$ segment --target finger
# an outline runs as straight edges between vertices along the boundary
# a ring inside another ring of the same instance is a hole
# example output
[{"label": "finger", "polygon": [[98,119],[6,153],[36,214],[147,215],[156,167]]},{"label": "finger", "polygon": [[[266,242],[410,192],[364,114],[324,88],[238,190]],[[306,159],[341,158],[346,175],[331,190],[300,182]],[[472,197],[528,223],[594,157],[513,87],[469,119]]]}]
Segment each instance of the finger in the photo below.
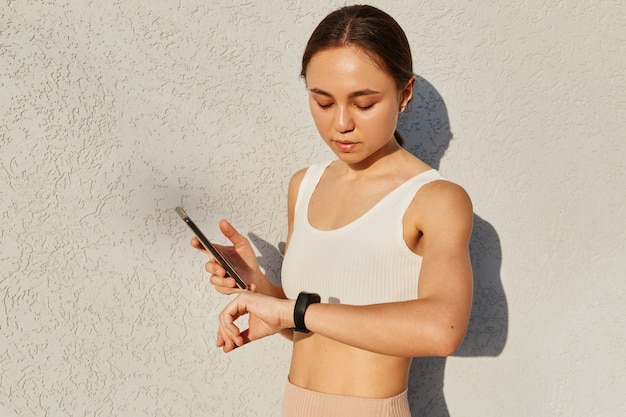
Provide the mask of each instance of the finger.
[{"label": "finger", "polygon": [[193,237],[190,242],[192,247],[202,251],[206,251],[206,250],[197,237]]},{"label": "finger", "polygon": [[227,353],[243,345],[243,339],[239,338],[232,338],[228,336],[226,336],[224,345],[222,347],[223,351]]},{"label": "finger", "polygon": [[227,353],[233,350],[237,347],[235,343],[228,339],[220,335],[218,335],[218,340],[217,347],[222,349],[224,351],[223,352]]},{"label": "finger", "polygon": [[220,277],[224,277],[226,276],[226,272],[224,268],[218,263],[213,260],[211,260],[205,264],[205,270],[209,273]]},{"label": "finger", "polygon": [[249,335],[250,331],[251,330],[247,329],[241,332],[241,338],[243,342],[243,344],[246,344],[250,342],[251,340]]},{"label": "finger", "polygon": [[234,343],[228,336],[227,332],[225,332],[220,322],[217,334],[217,338],[216,345],[218,348],[222,348],[224,352],[228,352],[234,349],[236,345]]},{"label": "finger", "polygon": [[[218,333],[218,340],[217,347],[222,349],[224,353],[228,353],[233,351],[242,346],[250,341],[247,337],[243,337],[238,341],[233,340],[226,338],[226,339]],[[242,334],[242,335],[248,331],[246,329]]]},{"label": "finger", "polygon": [[229,303],[221,313],[219,317],[220,327],[220,331],[227,345],[231,345],[229,342],[237,346],[241,346],[243,343],[240,330],[234,323],[241,315],[245,314],[245,311],[239,311],[239,301],[237,298],[230,303]]},{"label": "finger", "polygon": [[218,289],[222,288],[229,291],[229,294],[233,292],[233,291],[236,287],[236,281],[232,278],[228,277],[224,277],[216,275],[211,275],[210,280],[211,284]]},{"label": "finger", "polygon": [[226,237],[232,242],[235,247],[248,244],[248,239],[237,231],[228,221],[224,219],[220,221],[219,226],[221,231],[224,235]]}]

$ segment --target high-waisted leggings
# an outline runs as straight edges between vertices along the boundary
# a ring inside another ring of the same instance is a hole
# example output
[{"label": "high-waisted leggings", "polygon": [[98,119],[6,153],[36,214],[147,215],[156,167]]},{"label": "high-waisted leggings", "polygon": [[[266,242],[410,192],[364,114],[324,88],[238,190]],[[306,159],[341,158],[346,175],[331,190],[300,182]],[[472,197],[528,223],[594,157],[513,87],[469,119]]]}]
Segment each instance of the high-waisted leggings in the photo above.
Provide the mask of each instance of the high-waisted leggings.
[{"label": "high-waisted leggings", "polygon": [[282,417],[400,417],[411,417],[406,390],[402,393],[394,397],[379,399],[354,397],[322,393],[302,388],[287,382],[282,405]]}]

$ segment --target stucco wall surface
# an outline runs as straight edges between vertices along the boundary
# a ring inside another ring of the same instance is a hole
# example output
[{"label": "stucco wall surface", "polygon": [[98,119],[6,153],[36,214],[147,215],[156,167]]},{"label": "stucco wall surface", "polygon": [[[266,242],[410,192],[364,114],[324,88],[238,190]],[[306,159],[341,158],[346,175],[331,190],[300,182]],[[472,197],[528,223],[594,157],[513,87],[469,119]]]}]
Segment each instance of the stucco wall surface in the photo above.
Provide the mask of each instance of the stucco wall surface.
[{"label": "stucco wall surface", "polygon": [[[244,0],[107,2],[0,0],[0,416],[277,416],[289,359],[289,343],[278,337],[263,339],[227,355],[214,347],[217,315],[229,299],[214,292],[203,269],[204,259],[187,244],[192,235],[172,210],[181,203],[209,236],[222,243],[216,223],[226,217],[254,242],[261,263],[273,280],[279,278],[281,244],[286,234],[286,186],[293,171],[330,157],[311,123],[303,81],[298,78],[300,55],[312,29],[325,14],[345,2],[253,1]],[[400,122],[409,149],[468,190],[475,204],[475,227],[471,247],[476,285],[474,307],[467,338],[454,357],[415,359],[408,386],[413,416],[626,416],[626,307],[626,165],[626,4],[622,1],[417,1],[371,2],[395,16],[410,37],[419,82],[415,102]]]}]

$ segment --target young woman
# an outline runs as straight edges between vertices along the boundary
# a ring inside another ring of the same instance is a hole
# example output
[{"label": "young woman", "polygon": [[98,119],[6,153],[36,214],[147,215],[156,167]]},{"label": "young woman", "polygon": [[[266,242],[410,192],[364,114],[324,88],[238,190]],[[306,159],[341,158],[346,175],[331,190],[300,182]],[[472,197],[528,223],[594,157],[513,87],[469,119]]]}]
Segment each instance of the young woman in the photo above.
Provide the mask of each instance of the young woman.
[{"label": "young woman", "polygon": [[[313,32],[303,56],[302,73],[309,95],[310,110],[320,135],[336,156],[335,160],[301,170],[292,177],[288,193],[288,225],[287,248],[282,270],[282,288],[275,288],[261,272],[249,242],[226,221],[220,223],[221,231],[234,245],[223,249],[243,261],[241,271],[253,291],[240,291],[218,263],[211,259],[205,266],[217,291],[227,294],[239,293],[220,314],[217,343],[226,353],[246,343],[279,332],[293,340],[293,354],[283,404],[283,416],[410,416],[407,398],[407,381],[412,356],[444,356],[452,354],[463,340],[470,313],[472,294],[472,276],[468,247],[474,213],[466,192],[402,148],[402,139],[396,131],[398,116],[411,100],[415,82],[410,49],[405,34],[392,17],[371,6],[347,6],[328,15]],[[234,321],[247,313],[249,328],[241,332]],[[195,238],[191,245],[202,248]]]}]

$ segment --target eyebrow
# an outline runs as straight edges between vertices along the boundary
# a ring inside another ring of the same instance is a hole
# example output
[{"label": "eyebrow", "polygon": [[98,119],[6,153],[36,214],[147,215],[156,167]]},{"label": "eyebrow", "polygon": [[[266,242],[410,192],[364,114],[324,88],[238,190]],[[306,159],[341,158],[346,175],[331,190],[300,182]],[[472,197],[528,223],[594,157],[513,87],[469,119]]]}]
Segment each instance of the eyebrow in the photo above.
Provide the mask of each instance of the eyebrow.
[{"label": "eyebrow", "polygon": [[[375,90],[367,89],[362,89],[364,90],[360,90],[350,93],[348,97],[350,98],[354,98],[356,97],[370,95],[379,94],[379,92]],[[316,88],[311,88],[309,91],[313,93],[325,96],[331,97],[333,96],[329,93],[323,90]]]}]

